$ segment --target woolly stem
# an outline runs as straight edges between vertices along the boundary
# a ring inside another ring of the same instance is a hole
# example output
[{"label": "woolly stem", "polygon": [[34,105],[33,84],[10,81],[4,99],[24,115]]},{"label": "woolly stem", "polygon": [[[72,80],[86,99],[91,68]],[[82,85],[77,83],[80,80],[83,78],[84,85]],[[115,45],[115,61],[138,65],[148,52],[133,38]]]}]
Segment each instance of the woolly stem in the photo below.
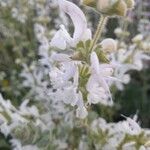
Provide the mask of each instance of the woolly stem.
[{"label": "woolly stem", "polygon": [[107,22],[108,18],[107,16],[103,15],[101,17],[96,31],[91,45],[90,48],[90,52],[92,52],[95,45],[98,41],[101,36],[103,30]]}]

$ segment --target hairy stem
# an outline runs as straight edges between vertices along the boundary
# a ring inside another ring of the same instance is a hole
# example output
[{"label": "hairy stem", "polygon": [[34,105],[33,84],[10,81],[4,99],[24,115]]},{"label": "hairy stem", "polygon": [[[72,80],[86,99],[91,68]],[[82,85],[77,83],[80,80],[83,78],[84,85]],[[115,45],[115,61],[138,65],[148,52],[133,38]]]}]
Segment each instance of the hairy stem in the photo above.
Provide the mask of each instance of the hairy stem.
[{"label": "hairy stem", "polygon": [[101,36],[103,30],[107,22],[108,18],[107,16],[103,15],[101,17],[96,31],[91,45],[90,48],[90,52],[92,52],[95,45],[98,41]]}]

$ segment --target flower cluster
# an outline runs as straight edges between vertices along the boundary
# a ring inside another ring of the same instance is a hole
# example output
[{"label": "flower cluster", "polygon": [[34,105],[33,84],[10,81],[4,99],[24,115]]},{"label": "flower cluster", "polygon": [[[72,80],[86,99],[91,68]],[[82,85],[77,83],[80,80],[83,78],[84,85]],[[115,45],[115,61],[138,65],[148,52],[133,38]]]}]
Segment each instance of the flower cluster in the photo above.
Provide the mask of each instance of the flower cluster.
[{"label": "flower cluster", "polygon": [[65,103],[73,106],[77,106],[76,112],[76,116],[80,118],[85,118],[87,115],[87,110],[86,108],[88,105],[100,103],[104,105],[112,106],[113,104],[112,98],[108,83],[113,80],[117,80],[113,75],[115,65],[104,62],[102,62],[101,57],[101,52],[109,52],[117,50],[116,42],[112,39],[106,39],[102,41],[99,45],[92,48],[91,46],[93,41],[91,40],[92,38],[90,29],[87,26],[87,22],[85,17],[83,13],[77,6],[72,3],[65,0],[59,2],[60,9],[69,15],[73,22],[74,26],[74,30],[73,37],[71,37],[63,25],[61,25],[59,30],[56,33],[52,39],[50,45],[61,50],[70,49],[70,54],[64,53],[52,53],[51,58],[57,65],[52,67],[50,73],[49,73],[52,86],[56,90],[50,94],[65,102]]}]

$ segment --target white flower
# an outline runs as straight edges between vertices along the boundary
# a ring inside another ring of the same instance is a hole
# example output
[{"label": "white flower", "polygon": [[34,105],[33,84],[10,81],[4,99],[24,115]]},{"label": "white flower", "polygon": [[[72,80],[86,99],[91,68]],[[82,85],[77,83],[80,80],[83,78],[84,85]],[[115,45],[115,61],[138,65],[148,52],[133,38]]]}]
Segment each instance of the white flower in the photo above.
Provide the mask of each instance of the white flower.
[{"label": "white flower", "polygon": [[110,80],[116,80],[116,79],[112,77],[113,70],[112,65],[106,64],[100,64],[96,53],[94,52],[92,52],[91,55],[91,70],[92,72],[87,84],[87,91],[89,92],[88,99],[89,103],[94,103],[101,102],[103,104],[108,105],[112,105],[113,103],[111,95],[107,81],[108,82]]},{"label": "white flower", "polygon": [[120,49],[120,50],[110,55],[111,63],[115,65],[114,76],[122,82],[118,82],[117,80],[114,82],[113,82],[119,90],[123,90],[124,89],[124,85],[122,84],[128,84],[130,81],[130,74],[127,72],[130,70],[134,70],[138,67],[137,66],[131,63],[125,63],[126,60],[132,56],[133,51],[132,49],[130,50]]},{"label": "white flower", "polygon": [[132,135],[136,135],[140,134],[142,130],[138,123],[136,122],[137,118],[135,114],[135,117],[132,119],[128,117],[126,117],[126,121],[124,121],[119,125],[121,125],[120,128],[122,131]]},{"label": "white flower", "polygon": [[133,57],[133,65],[135,65],[135,69],[139,70],[139,71],[143,69],[144,65],[143,67],[143,60],[150,60],[150,56],[147,55],[142,52],[139,51],[135,53]]},{"label": "white flower", "polygon": [[80,92],[79,91],[79,95],[78,99],[79,97],[77,104],[78,108],[76,110],[76,117],[83,119],[88,115],[88,112],[84,105],[82,93]]},{"label": "white flower", "polygon": [[95,78],[90,78],[87,85],[87,89],[89,92],[87,99],[88,97],[88,103],[91,104],[96,104],[100,102],[101,103],[105,105],[108,105],[109,104],[107,100],[109,98],[106,92],[103,87],[101,87],[97,81],[98,80],[93,79]]},{"label": "white flower", "polygon": [[[55,100],[58,99],[58,101],[62,101],[66,104],[70,104],[71,106],[75,106],[76,104],[77,108],[76,111],[76,115],[77,117],[82,119],[86,117],[88,113],[84,105],[82,94],[80,91],[76,91],[78,90],[78,85],[79,73],[77,65],[76,66],[75,62],[61,62],[61,66],[62,65],[59,69],[57,68],[56,67],[54,71],[53,68],[50,73],[50,78],[52,82],[54,88],[58,89],[57,90],[56,92],[51,94]],[[70,80],[71,79],[73,80]]]},{"label": "white flower", "polygon": [[30,106],[32,107],[27,106],[29,102],[29,100],[24,100],[21,105],[20,108],[20,114],[22,115],[26,115],[31,116],[29,115],[37,117],[39,116],[38,108],[37,110],[36,106]]},{"label": "white flower", "polygon": [[71,37],[63,25],[61,25],[59,30],[57,31],[55,35],[52,39],[50,45],[54,47],[56,47],[60,49],[66,49],[67,45],[74,47],[80,41],[84,41],[90,39],[91,39],[91,33],[90,29],[87,28],[87,22],[85,16],[81,10],[80,8],[79,8],[74,4],[68,1],[64,0],[58,0],[58,4],[59,4],[61,10],[70,16],[70,17],[73,22],[75,30],[74,28],[74,30],[73,37]]},{"label": "white flower", "polygon": [[67,87],[71,85],[71,81],[69,81],[70,79],[74,77],[76,70],[76,64],[75,66],[74,62],[62,62],[61,64],[60,62],[60,67],[58,68],[56,67],[52,68],[49,74],[51,82],[52,82],[53,88],[59,89],[60,88]]},{"label": "white flower", "polygon": [[73,82],[71,86],[63,88],[65,89],[63,89],[64,93],[63,91],[64,97],[63,101],[67,104],[71,104],[73,106],[77,105],[77,102],[80,101],[81,97],[80,99],[80,94],[77,93],[78,86],[78,82],[79,74],[78,69],[76,68],[73,79]]}]

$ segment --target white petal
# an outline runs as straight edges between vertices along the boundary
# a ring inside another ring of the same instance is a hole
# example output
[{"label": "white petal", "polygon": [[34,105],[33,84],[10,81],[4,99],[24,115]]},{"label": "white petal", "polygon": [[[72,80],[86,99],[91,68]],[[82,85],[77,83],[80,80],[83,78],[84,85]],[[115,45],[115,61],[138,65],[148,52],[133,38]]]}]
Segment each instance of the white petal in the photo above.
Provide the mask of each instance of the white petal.
[{"label": "white petal", "polygon": [[103,76],[111,76],[112,75],[114,70],[111,68],[103,68],[103,70],[100,70],[100,74]]},{"label": "white petal", "polygon": [[65,54],[62,54],[52,53],[51,58],[52,60],[62,62],[70,61],[71,59],[70,60],[69,55]]},{"label": "white petal", "polygon": [[78,107],[76,111],[76,117],[83,119],[88,115],[87,109],[84,107]]},{"label": "white petal", "polygon": [[60,27],[62,31],[62,33],[67,42],[70,43],[72,42],[72,39],[70,35],[66,29],[64,25],[60,25]]},{"label": "white petal", "polygon": [[78,43],[81,39],[81,38],[85,31],[86,28],[87,30],[87,24],[85,16],[82,11],[81,9],[71,2],[64,0],[58,0],[59,5],[62,10],[69,15],[73,22],[75,28],[74,31],[73,38],[75,43],[77,44],[77,41]]},{"label": "white petal", "polygon": [[74,78],[74,83],[73,83],[75,87],[79,87],[78,86],[79,82],[78,84],[79,80],[79,73],[78,68],[76,68]]},{"label": "white petal", "polygon": [[56,47],[63,50],[66,49],[66,45],[67,47],[66,43],[66,39],[63,38],[65,37],[63,37],[61,29],[59,30],[58,30],[52,39],[50,43],[51,46]]},{"label": "white petal", "polygon": [[91,63],[92,71],[97,74],[99,74],[99,66],[100,66],[98,58],[96,53],[94,52],[91,53],[91,57],[90,60],[91,58]]},{"label": "white petal", "polygon": [[81,108],[82,107],[84,107],[83,97],[81,92],[79,90],[78,99],[77,106]]},{"label": "white petal", "polygon": [[90,92],[93,87],[93,86],[96,82],[93,76],[90,76],[90,77],[87,83],[86,87],[87,91],[89,91]]},{"label": "white petal", "polygon": [[101,85],[106,91],[107,92],[110,99],[110,103],[112,103],[113,105],[112,97],[109,87],[107,83],[104,79],[105,78],[99,77],[98,76],[98,80]]},{"label": "white petal", "polygon": [[86,29],[82,36],[81,40],[82,38],[82,42],[83,41],[91,40],[92,38],[92,34],[90,29]]}]

